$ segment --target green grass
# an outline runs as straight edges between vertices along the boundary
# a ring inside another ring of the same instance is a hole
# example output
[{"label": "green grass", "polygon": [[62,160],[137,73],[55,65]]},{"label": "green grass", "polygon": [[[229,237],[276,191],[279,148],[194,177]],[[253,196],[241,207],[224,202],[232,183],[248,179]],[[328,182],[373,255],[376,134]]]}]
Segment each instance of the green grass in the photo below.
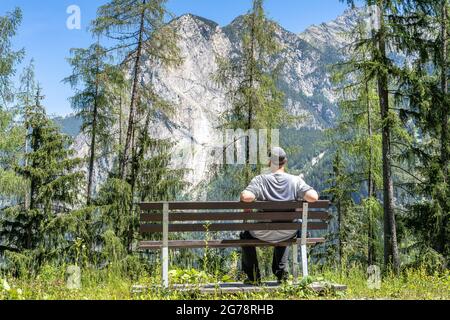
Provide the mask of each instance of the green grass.
[{"label": "green grass", "polygon": [[[373,290],[368,288],[366,276],[364,272],[357,268],[351,269],[340,273],[333,271],[325,271],[313,277],[298,287],[285,286],[277,292],[264,292],[249,294],[223,295],[202,295],[197,292],[185,293],[169,290],[158,290],[159,276],[142,276],[137,279],[133,279],[123,276],[118,276],[119,272],[112,269],[99,270],[84,270],[82,274],[82,290],[68,290],[65,285],[64,276],[64,268],[45,267],[38,276],[26,279],[20,279],[9,277],[0,277],[0,299],[53,300],[141,300],[214,299],[218,300],[245,299],[265,300],[270,299],[278,300],[333,299],[450,299],[450,271],[443,274],[428,275],[424,270],[413,270],[405,271],[398,277],[389,274],[383,278],[380,290]],[[202,283],[215,281],[214,277],[194,270],[173,270],[171,274],[172,280],[178,283]],[[318,295],[307,288],[306,283],[312,281],[321,281],[321,280],[348,285],[348,290],[344,293],[329,292],[325,294]],[[133,285],[143,285],[154,288],[140,294],[134,294],[130,291]]]}]

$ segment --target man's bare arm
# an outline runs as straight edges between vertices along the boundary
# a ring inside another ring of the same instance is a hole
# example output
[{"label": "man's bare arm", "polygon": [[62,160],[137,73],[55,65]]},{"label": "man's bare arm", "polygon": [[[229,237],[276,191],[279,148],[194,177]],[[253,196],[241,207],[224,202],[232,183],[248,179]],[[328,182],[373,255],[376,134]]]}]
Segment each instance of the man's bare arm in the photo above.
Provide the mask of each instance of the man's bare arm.
[{"label": "man's bare arm", "polygon": [[253,193],[249,191],[243,191],[241,194],[240,201],[243,202],[250,203],[255,201],[256,200],[256,196]]},{"label": "man's bare arm", "polygon": [[315,190],[311,190],[305,193],[304,200],[310,203],[313,203],[318,201],[319,200],[319,196],[317,192]]},{"label": "man's bare arm", "polygon": [[[311,190],[305,193],[304,200],[310,203],[313,203],[319,200],[319,196],[317,192],[315,190]],[[255,201],[256,200],[256,196],[251,192],[247,191],[243,191],[241,194],[240,201],[243,202],[250,203]]]}]

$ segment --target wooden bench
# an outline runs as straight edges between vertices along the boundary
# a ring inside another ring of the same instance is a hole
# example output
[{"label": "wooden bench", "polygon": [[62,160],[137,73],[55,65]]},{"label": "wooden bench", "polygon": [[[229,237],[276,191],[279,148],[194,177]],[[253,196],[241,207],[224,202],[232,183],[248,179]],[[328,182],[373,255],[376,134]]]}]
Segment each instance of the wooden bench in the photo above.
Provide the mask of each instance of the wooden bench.
[{"label": "wooden bench", "polygon": [[[169,264],[169,249],[196,248],[229,248],[250,246],[261,247],[293,246],[293,274],[296,281],[298,274],[298,244],[301,248],[302,267],[303,277],[308,276],[307,255],[307,246],[325,242],[325,238],[312,238],[308,236],[310,231],[327,230],[330,217],[329,211],[330,201],[320,201],[311,204],[304,202],[256,202],[252,203],[232,202],[174,202],[140,203],[140,232],[144,239],[146,235],[158,233],[162,233],[162,241],[143,241],[139,243],[139,248],[143,250],[162,250],[162,274],[163,286],[167,288],[169,284],[168,274]],[[301,237],[275,244],[256,240],[245,240],[231,239],[204,241],[206,240],[169,240],[169,233],[177,233],[243,231],[256,231],[259,230],[296,230],[301,231]]]}]

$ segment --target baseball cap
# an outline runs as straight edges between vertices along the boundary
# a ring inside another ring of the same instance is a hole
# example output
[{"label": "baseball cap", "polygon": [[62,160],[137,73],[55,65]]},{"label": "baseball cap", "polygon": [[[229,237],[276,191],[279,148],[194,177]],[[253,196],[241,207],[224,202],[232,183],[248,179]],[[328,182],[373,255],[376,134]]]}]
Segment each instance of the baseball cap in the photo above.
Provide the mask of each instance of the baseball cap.
[{"label": "baseball cap", "polygon": [[285,151],[280,147],[273,147],[269,153],[269,157],[272,163],[276,165],[281,165],[285,163],[287,159],[287,155]]}]

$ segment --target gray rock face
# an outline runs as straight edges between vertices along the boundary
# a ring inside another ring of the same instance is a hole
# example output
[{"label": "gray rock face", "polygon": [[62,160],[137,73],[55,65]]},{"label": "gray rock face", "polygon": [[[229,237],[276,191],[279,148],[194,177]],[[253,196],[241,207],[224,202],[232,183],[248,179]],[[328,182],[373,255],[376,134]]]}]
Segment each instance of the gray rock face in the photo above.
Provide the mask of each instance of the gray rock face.
[{"label": "gray rock face", "polygon": [[339,16],[336,20],[327,23],[323,23],[318,26],[314,25],[306,29],[306,31],[298,35],[300,38],[319,49],[324,53],[328,50],[342,50],[343,47],[351,42],[352,36],[349,32],[356,26],[359,18],[368,19],[368,13],[359,9],[357,10],[346,10],[343,15]]},{"label": "gray rock face", "polygon": [[[225,27],[203,18],[188,14],[180,17],[170,23],[176,29],[180,38],[178,43],[184,62],[179,68],[166,69],[152,61],[145,61],[144,67],[145,71],[144,81],[151,82],[158,93],[166,100],[172,103],[176,110],[174,115],[164,116],[151,125],[151,133],[160,138],[171,138],[174,142],[173,167],[191,169],[186,178],[194,188],[206,179],[209,166],[214,162],[213,150],[221,138],[217,130],[219,116],[229,107],[224,91],[211,79],[218,69],[216,56],[234,56],[240,54],[239,43],[239,34],[242,17],[238,17],[229,25]],[[336,63],[341,56],[341,49],[348,40],[339,34],[351,30],[357,16],[350,10],[335,21],[317,27],[313,26],[300,35],[295,34],[277,26],[276,33],[283,49],[280,55],[275,59],[274,64],[283,63],[283,68],[280,75],[279,86],[285,93],[287,109],[294,114],[307,116],[308,120],[297,124],[297,128],[304,127],[323,129],[333,125],[337,110],[336,98],[330,79],[329,65]],[[98,161],[96,184],[102,183],[106,176],[104,171],[111,167],[112,159],[106,160]],[[87,153],[86,137],[79,135],[75,144],[78,155],[84,157]]]}]

